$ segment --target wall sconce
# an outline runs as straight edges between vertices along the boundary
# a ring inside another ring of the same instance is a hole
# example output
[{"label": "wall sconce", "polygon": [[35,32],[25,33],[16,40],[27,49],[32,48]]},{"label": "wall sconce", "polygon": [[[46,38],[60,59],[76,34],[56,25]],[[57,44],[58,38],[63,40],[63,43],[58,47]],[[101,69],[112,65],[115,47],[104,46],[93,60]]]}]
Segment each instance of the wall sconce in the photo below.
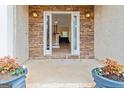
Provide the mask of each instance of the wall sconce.
[{"label": "wall sconce", "polygon": [[33,18],[34,17],[38,17],[38,15],[36,11],[35,11],[33,12],[32,13]]},{"label": "wall sconce", "polygon": [[85,15],[86,18],[90,18],[91,16],[91,15],[88,11]]}]

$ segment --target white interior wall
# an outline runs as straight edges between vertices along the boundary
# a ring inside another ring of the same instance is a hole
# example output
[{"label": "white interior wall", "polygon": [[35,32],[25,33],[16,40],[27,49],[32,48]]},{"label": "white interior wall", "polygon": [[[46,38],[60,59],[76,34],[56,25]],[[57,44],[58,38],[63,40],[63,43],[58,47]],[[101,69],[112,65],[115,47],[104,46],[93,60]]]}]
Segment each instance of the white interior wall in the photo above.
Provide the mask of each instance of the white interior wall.
[{"label": "white interior wall", "polygon": [[58,32],[63,32],[64,31],[68,32],[69,41],[71,42],[71,32],[70,34],[71,30],[71,14],[52,14],[52,32],[54,29],[54,23],[57,19],[58,23]]},{"label": "white interior wall", "polygon": [[65,27],[70,26],[71,21],[70,23],[71,19],[71,14],[52,14],[52,23],[53,25],[56,20],[58,21],[58,25],[62,27]]},{"label": "white interior wall", "polygon": [[107,6],[103,6],[99,5],[101,6],[95,6],[95,10],[94,13],[95,11],[94,15],[95,13],[94,22],[95,22],[94,24],[94,28],[95,34],[94,32],[95,40],[94,42],[95,46],[95,57],[101,60],[102,59],[106,58],[107,57],[113,58],[118,60],[119,62],[124,64],[124,6],[112,6],[108,5],[110,6],[105,5]]}]

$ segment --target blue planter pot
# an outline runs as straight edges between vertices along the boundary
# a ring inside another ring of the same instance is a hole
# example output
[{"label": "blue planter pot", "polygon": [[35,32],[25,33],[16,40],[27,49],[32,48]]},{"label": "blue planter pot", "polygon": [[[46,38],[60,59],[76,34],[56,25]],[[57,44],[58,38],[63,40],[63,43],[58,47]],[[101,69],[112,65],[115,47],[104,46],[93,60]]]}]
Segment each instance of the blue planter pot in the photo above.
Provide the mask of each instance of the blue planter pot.
[{"label": "blue planter pot", "polygon": [[0,85],[7,85],[11,87],[12,88],[26,88],[26,84],[25,79],[26,79],[26,75],[28,72],[26,67],[25,69],[25,73],[22,75],[17,76],[13,76],[9,79],[5,80],[0,80]]},{"label": "blue planter pot", "polygon": [[92,75],[96,84],[96,88],[124,88],[124,82],[119,81],[111,80],[102,76],[98,75],[96,71],[96,68],[92,70]]}]

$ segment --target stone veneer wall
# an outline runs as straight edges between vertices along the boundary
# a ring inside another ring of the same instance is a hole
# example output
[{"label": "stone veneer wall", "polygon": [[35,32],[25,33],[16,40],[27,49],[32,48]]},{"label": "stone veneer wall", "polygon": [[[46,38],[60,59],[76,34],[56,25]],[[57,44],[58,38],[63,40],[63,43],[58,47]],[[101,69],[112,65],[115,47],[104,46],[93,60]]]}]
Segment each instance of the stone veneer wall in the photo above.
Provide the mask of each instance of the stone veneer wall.
[{"label": "stone veneer wall", "polygon": [[[94,58],[94,6],[86,5],[88,6],[78,5],[60,5],[56,6],[58,5],[51,6],[53,5],[47,6],[49,5],[44,6],[40,5],[32,5],[30,6],[29,7],[29,57],[32,58],[66,58],[66,56],[65,55],[54,57],[56,56],[48,57],[44,57],[43,54],[43,12],[46,11],[80,11],[80,57],[78,56],[79,57],[74,56],[70,56],[67,58]],[[85,16],[86,12],[90,12],[92,16],[90,18],[86,18]],[[32,12],[35,11],[38,13],[38,17],[34,18],[32,15]]]}]

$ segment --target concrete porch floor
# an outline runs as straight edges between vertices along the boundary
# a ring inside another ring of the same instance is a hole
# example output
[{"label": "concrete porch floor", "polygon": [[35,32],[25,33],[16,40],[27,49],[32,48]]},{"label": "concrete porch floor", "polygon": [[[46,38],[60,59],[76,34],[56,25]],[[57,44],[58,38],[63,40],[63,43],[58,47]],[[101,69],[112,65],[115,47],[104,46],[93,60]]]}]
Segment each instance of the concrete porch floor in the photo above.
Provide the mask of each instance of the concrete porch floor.
[{"label": "concrete porch floor", "polygon": [[81,60],[75,59],[49,59],[47,60],[29,60],[26,64],[27,67],[29,72],[27,76],[27,81],[26,79],[27,87],[30,88],[79,88],[94,87],[95,85],[95,84],[92,77],[91,72],[92,69],[98,66],[102,66],[100,65],[102,64],[94,59],[85,59]]}]

